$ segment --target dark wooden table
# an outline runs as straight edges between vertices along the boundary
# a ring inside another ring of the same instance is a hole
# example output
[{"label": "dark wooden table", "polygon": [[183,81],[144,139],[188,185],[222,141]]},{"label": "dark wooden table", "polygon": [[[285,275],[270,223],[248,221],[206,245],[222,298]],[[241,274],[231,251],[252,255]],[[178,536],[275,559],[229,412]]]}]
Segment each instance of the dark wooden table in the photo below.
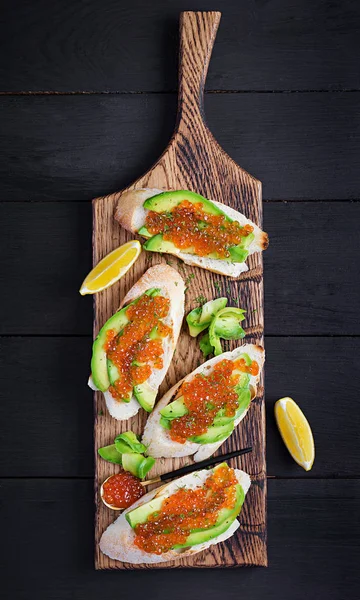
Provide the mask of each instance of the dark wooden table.
[{"label": "dark wooden table", "polygon": [[[0,268],[2,315],[0,331],[3,450],[0,456],[2,577],[1,586],[11,600],[89,600],[103,598],[190,598],[268,600],[354,600],[359,598],[359,519],[360,445],[359,374],[360,334],[359,301],[360,84],[359,77],[360,4],[355,0],[192,1],[101,0],[4,0],[0,67],[1,111],[0,210],[2,250]],[[177,16],[182,9],[218,9],[224,12],[207,81],[206,110],[209,124],[216,138],[236,161],[263,182],[265,227],[272,243],[265,254],[266,384],[269,489],[268,512],[269,568],[224,571],[98,572],[93,571],[93,483],[92,396],[86,385],[91,350],[92,300],[80,297],[77,290],[91,263],[91,197],[120,189],[142,173],[157,158],[173,130],[176,105]],[[306,475],[289,457],[275,429],[273,403],[286,394],[300,402],[313,427],[317,452],[314,469]]]}]

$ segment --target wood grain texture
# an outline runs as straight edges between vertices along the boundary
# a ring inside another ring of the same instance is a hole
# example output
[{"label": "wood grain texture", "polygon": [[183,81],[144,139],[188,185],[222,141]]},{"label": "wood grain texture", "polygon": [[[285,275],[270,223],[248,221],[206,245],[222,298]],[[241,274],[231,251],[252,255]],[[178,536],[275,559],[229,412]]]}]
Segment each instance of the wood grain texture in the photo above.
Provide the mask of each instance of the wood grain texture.
[{"label": "wood grain texture", "polygon": [[[221,149],[204,122],[203,99],[204,85],[213,44],[220,19],[219,12],[195,13],[188,12],[181,15],[180,30],[179,104],[176,130],[167,148],[157,163],[128,189],[145,187],[167,189],[190,189],[207,197],[235,207],[260,226],[262,222],[261,183],[243,170]],[[240,517],[242,528],[227,542],[210,548],[207,552],[173,562],[156,565],[151,568],[206,567],[250,565],[266,565],[266,506],[265,417],[263,382],[261,378],[257,397],[247,417],[221,448],[226,451],[245,446],[251,437],[254,448],[254,452],[232,463],[248,472],[253,481]],[[115,247],[132,237],[119,227],[113,218],[115,207],[121,196],[121,192],[93,200],[93,242],[95,263]],[[253,329],[248,341],[263,343],[263,309],[262,256],[257,254],[248,259],[249,271],[241,275],[238,281],[229,282],[231,296],[238,297],[243,291],[242,282],[247,281],[247,299],[251,307],[246,325]],[[95,297],[94,335],[119,305],[120,298],[150,265],[163,260],[160,256],[147,256],[145,252],[120,283]],[[124,569],[145,567],[113,561],[99,551],[98,542],[103,531],[115,517],[99,500],[98,489],[103,480],[117,469],[97,457],[95,488],[97,506],[95,564],[98,569]],[[177,344],[175,357],[160,390],[160,394],[196,367],[201,356],[195,340],[190,344],[185,332]],[[169,256],[186,280],[192,273],[195,277],[186,297],[186,311],[193,307],[200,289],[212,290],[212,296],[217,296],[214,284],[222,278],[201,269],[189,268]],[[108,415],[105,420],[97,417],[99,410],[106,412],[103,394],[95,393],[95,448],[111,443],[116,434],[129,428],[129,422],[118,423]],[[171,470],[189,462],[188,459],[162,460],[157,463],[154,474]],[[146,415],[141,411],[131,422],[131,428],[138,432],[143,430]]]},{"label": "wood grain texture", "polygon": [[158,0],[151,2],[140,0],[57,0],[32,0],[3,0],[0,33],[4,51],[0,56],[0,89],[6,91],[109,91],[113,92],[140,91],[167,91],[176,89],[176,62],[178,15],[181,10],[223,10],[223,18],[212,60],[207,85],[209,90],[242,90],[246,91],[359,89],[359,54],[358,34],[360,19],[360,7],[357,0],[314,0],[310,3],[303,0],[273,0],[269,2],[251,2],[245,0]]}]

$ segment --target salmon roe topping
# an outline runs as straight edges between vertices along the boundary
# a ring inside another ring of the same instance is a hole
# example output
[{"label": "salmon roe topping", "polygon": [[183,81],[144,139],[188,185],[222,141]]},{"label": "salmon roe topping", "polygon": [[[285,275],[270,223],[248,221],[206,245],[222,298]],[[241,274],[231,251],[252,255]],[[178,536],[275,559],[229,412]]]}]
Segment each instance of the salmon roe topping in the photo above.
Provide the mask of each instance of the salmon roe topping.
[{"label": "salmon roe topping", "polygon": [[180,250],[191,250],[200,257],[215,253],[221,258],[226,258],[230,256],[228,248],[240,244],[243,237],[247,237],[253,231],[253,227],[248,224],[242,226],[236,221],[230,221],[223,215],[212,215],[205,212],[202,203],[193,204],[185,199],[170,212],[158,213],[151,211],[147,214],[145,226],[152,235],[161,233],[165,241],[170,241]]},{"label": "salmon roe topping", "polygon": [[[120,377],[108,389],[116,400],[120,401],[128,397],[134,386],[142,383],[148,379],[151,374],[153,368],[159,369],[163,367],[163,354],[162,339],[172,334],[172,329],[161,321],[169,314],[170,300],[161,296],[152,297],[144,294],[134,305],[130,305],[126,311],[129,322],[119,334],[113,330],[108,330],[105,346],[107,357],[117,368]],[[149,334],[156,327],[156,339],[151,339]]]},{"label": "salmon roe topping", "polygon": [[103,485],[103,499],[109,504],[118,508],[127,508],[130,506],[145,494],[144,488],[141,484],[140,479],[136,477],[127,471],[121,470],[118,474],[111,476]]},{"label": "salmon roe topping", "polygon": [[236,486],[238,482],[234,470],[225,465],[221,465],[206,480],[202,486],[194,489],[181,488],[171,496],[165,499],[159,511],[150,515],[145,523],[136,525],[134,542],[136,546],[146,552],[160,555],[179,544],[184,544],[188,536],[193,530],[202,529],[208,529],[214,526],[217,520],[220,510],[224,508],[232,508],[236,500]]},{"label": "salmon roe topping", "polygon": [[233,374],[234,370],[257,375],[259,371],[259,367],[256,361],[252,361],[251,365],[247,366],[245,360],[241,358],[235,361],[224,359],[216,364],[209,375],[197,374],[189,381],[182,384],[176,397],[182,396],[184,403],[188,410],[187,414],[171,420],[169,433],[172,440],[182,444],[189,438],[205,433],[212,424],[219,410],[225,409],[225,416],[234,417],[238,407],[238,394],[234,389],[240,378],[240,374]]}]

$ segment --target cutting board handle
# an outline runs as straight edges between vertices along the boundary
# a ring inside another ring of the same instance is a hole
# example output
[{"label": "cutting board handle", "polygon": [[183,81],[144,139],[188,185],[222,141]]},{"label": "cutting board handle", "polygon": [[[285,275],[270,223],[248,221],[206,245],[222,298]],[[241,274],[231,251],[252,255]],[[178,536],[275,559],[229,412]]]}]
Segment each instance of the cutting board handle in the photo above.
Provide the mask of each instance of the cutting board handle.
[{"label": "cutting board handle", "polygon": [[220,12],[211,11],[207,12],[199,12],[187,11],[181,13],[180,22],[179,80],[178,115],[178,130],[190,123],[201,126],[204,116],[203,101],[205,80],[215,39],[221,16]]}]

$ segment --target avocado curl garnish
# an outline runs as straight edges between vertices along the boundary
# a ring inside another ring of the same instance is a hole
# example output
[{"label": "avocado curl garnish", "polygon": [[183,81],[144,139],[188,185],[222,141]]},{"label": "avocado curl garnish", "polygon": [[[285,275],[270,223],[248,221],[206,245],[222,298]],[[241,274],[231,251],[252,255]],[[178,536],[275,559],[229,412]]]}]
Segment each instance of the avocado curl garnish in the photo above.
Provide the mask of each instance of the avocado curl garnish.
[{"label": "avocado curl garnish", "polygon": [[201,202],[194,204],[184,199],[170,212],[158,213],[150,210],[146,217],[145,227],[153,235],[161,233],[165,241],[170,241],[180,250],[192,249],[197,256],[205,256],[215,253],[220,258],[228,258],[230,254],[228,248],[239,245],[243,239],[253,232],[253,227],[248,224],[241,226],[239,222],[227,219],[225,215],[216,215],[205,212]]},{"label": "avocado curl garnish", "polygon": [[210,529],[216,525],[220,510],[234,507],[236,496],[236,486],[238,482],[234,470],[225,465],[216,469],[206,480],[202,486],[194,489],[181,488],[173,494],[165,499],[159,511],[150,514],[146,521],[135,526],[135,534],[134,544],[143,551],[159,555],[170,550],[174,546],[184,544],[192,531]]},{"label": "avocado curl garnish", "polygon": [[172,329],[161,321],[168,315],[170,307],[170,300],[160,295],[152,297],[145,294],[135,303],[130,305],[125,314],[130,321],[119,334],[113,330],[108,331],[104,348],[108,358],[117,369],[120,376],[108,389],[114,398],[120,401],[131,393],[134,386],[142,383],[148,379],[154,369],[161,369],[163,365],[163,352],[162,339],[172,334]]}]

